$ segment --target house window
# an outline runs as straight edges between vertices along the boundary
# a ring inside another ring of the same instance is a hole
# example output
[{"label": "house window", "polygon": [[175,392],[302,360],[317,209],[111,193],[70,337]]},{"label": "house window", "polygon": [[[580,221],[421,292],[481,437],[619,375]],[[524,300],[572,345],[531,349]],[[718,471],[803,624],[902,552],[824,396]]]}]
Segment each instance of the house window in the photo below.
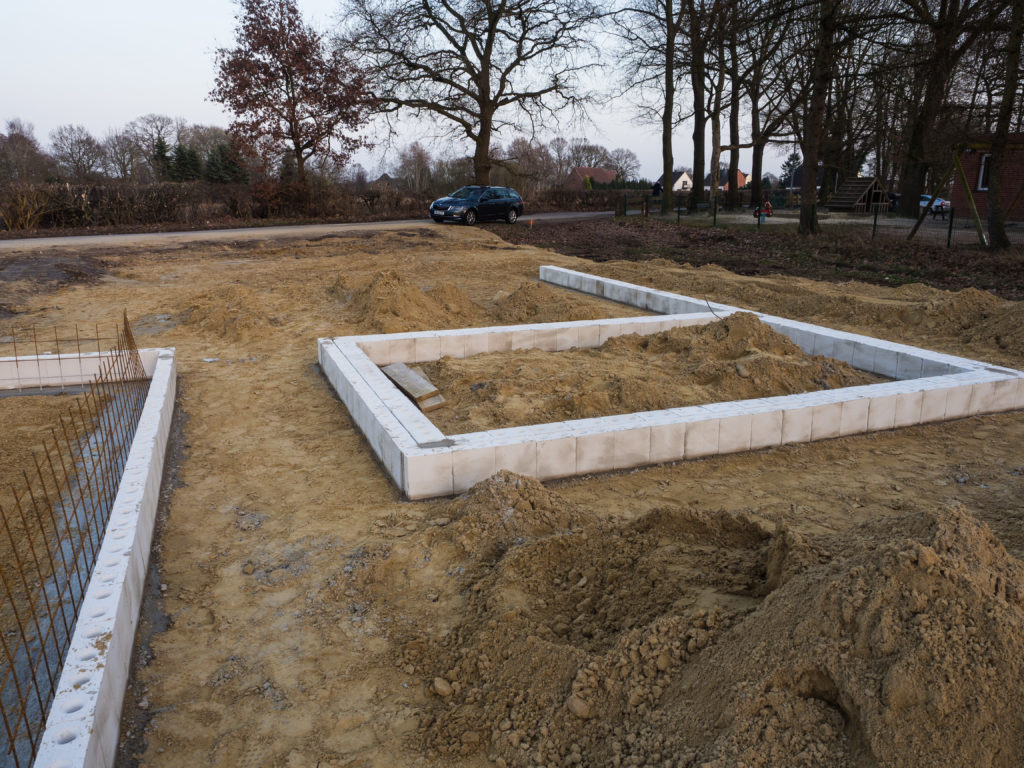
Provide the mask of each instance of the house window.
[{"label": "house window", "polygon": [[991,154],[984,154],[981,158],[977,188],[978,191],[987,191],[989,187],[990,167]]}]

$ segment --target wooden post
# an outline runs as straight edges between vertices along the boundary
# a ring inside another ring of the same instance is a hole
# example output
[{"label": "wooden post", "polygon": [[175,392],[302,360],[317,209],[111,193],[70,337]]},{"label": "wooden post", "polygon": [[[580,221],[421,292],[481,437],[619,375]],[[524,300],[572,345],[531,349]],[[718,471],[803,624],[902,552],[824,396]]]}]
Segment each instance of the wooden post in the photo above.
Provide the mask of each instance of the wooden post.
[{"label": "wooden post", "polygon": [[988,241],[979,215],[976,206],[966,175],[959,158],[959,153],[954,155],[954,163],[966,193],[968,204],[975,222],[980,244],[987,247]]}]

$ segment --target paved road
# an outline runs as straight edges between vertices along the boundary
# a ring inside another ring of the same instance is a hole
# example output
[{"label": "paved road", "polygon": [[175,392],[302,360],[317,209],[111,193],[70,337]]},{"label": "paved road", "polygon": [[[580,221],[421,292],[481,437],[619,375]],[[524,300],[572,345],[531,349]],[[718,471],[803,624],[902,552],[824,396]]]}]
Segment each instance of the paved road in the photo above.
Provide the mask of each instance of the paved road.
[{"label": "paved road", "polygon": [[[139,245],[158,242],[164,244],[179,242],[196,242],[254,240],[289,237],[316,237],[350,231],[357,231],[440,226],[427,219],[412,219],[358,223],[297,225],[174,232],[162,232],[31,238],[0,240],[0,251],[39,250],[60,247]],[[524,216],[520,224],[525,224],[532,220],[549,222],[554,221],[566,221],[613,216],[613,211],[589,212],[543,213]]]}]

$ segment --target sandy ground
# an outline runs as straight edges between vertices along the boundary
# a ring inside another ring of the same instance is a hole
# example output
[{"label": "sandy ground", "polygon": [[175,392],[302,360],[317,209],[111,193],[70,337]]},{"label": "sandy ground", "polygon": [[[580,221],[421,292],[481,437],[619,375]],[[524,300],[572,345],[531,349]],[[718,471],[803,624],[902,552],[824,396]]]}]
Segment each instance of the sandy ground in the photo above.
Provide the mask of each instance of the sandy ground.
[{"label": "sandy ground", "polygon": [[[971,290],[954,295],[915,285],[899,289],[771,277],[743,278],[713,267],[691,268],[662,261],[593,263],[505,243],[481,230],[449,227],[288,241],[151,244],[74,254],[104,268],[98,279],[22,286],[0,302],[20,311],[0,326],[113,322],[126,307],[141,346],[176,346],[180,373],[178,462],[155,552],[160,568],[149,604],[123,724],[120,765],[282,766],[515,765],[786,766],[1015,765],[1024,747],[1024,580],[1018,558],[1024,556],[1024,414],[1017,412],[541,485],[512,475],[496,476],[459,499],[403,502],[315,364],[315,340],[322,336],[506,322],[508,302],[544,263],[580,269],[1002,364],[1024,367],[1023,308]],[[625,314],[621,307],[553,291],[546,299],[529,286],[521,292],[542,319],[569,319],[577,313]]]}]

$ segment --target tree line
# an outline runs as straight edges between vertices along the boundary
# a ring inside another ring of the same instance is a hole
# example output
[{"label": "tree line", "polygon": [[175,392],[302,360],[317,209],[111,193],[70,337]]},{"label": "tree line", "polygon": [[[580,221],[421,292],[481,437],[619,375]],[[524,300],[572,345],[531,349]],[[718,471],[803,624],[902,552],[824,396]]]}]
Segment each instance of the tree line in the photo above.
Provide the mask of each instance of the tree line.
[{"label": "tree line", "polygon": [[[776,145],[796,147],[802,164],[800,231],[816,233],[819,191],[866,171],[900,194],[903,214],[916,215],[920,195],[943,190],[954,148],[981,138],[991,150],[989,225],[993,246],[1005,241],[1005,214],[994,191],[1009,184],[1004,172],[1013,134],[1024,130],[1021,60],[1024,4],[1013,0],[452,0],[437,4],[411,0],[340,0],[340,27],[321,33],[303,21],[293,0],[239,0],[235,45],[216,52],[217,82],[210,95],[235,116],[218,145],[256,167],[304,181],[311,163],[317,174],[339,174],[357,148],[394,140],[399,116],[415,118],[455,146],[472,146],[472,154],[451,161],[480,184],[517,170],[526,179],[558,168],[561,137],[544,144],[530,137],[554,133],[568,120],[601,109],[611,96],[628,99],[639,121],[660,126],[664,178],[676,167],[672,139],[687,133],[692,144],[694,188],[690,205],[702,203],[705,172],[714,190],[725,173],[730,204],[737,202],[740,149],[751,150],[753,198],[759,198],[765,149]],[[53,158],[63,173],[89,173],[100,161],[116,179],[147,173],[156,179],[198,172],[193,149],[209,169],[212,148],[188,137],[188,131],[164,135],[165,160],[157,160],[152,126],[141,124],[128,133],[150,140],[148,155],[130,142],[122,153],[111,136],[93,146],[72,127],[53,141]],[[601,165],[619,161],[629,166],[628,150],[605,151]],[[0,155],[13,147],[10,125]],[[498,137],[520,134],[503,147]],[[425,151],[415,142],[401,152]]]}]

